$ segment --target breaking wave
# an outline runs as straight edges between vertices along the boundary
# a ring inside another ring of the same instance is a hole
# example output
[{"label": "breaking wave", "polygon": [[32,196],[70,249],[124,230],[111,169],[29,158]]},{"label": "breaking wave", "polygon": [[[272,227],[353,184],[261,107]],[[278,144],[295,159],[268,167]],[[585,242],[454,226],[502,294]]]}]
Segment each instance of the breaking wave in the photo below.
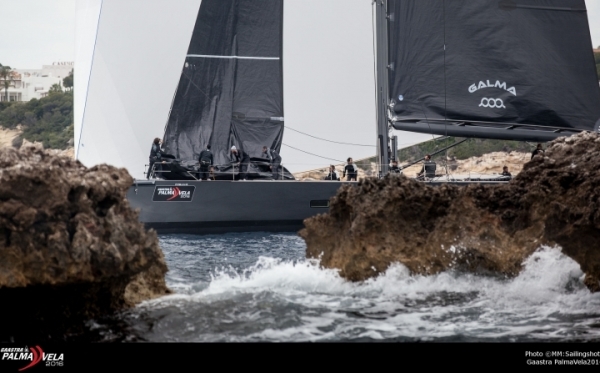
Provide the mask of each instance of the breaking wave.
[{"label": "breaking wave", "polygon": [[[318,261],[302,259],[303,247],[295,236],[286,236],[286,247],[296,247],[297,258],[278,258],[267,255],[256,255],[251,265],[224,264],[212,268],[204,278],[190,283],[180,270],[190,261],[171,263],[170,286],[177,290],[176,294],[144,303],[126,317],[132,326],[132,332],[144,340],[190,342],[245,341],[416,341],[513,342],[554,341],[558,342],[600,341],[600,294],[592,294],[583,284],[583,273],[576,262],[562,254],[560,248],[542,247],[524,262],[521,274],[515,278],[494,277],[450,271],[431,276],[414,276],[401,264],[394,265],[378,277],[359,283],[349,282],[341,278],[335,270],[320,268]],[[252,242],[244,241],[245,245],[253,246]],[[255,247],[262,246],[258,239]]]}]

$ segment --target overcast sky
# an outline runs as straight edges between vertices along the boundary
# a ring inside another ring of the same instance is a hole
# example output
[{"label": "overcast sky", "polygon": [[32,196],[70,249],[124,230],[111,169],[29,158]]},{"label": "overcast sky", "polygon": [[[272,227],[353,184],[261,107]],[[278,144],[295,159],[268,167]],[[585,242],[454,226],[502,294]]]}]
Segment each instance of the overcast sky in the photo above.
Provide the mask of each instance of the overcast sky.
[{"label": "overcast sky", "polygon": [[[0,63],[15,68],[39,68],[44,64],[61,61],[69,62],[74,61],[75,31],[75,6],[76,0],[0,0],[3,16],[0,25],[0,34],[4,35],[0,40]],[[600,0],[586,0],[594,48],[600,46]]]},{"label": "overcast sky", "polygon": [[75,6],[76,0],[0,0],[3,17],[0,23],[0,32],[3,36],[0,40],[0,63],[14,68],[29,69],[41,68],[42,65],[54,62],[73,62],[75,53]]}]

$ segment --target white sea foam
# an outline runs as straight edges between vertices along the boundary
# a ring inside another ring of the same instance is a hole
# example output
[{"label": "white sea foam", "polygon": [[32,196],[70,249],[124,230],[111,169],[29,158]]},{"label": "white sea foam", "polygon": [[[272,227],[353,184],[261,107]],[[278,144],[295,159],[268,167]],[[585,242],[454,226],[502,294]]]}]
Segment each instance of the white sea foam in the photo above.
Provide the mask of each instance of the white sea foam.
[{"label": "white sea foam", "polygon": [[[185,312],[188,303],[198,306],[197,319],[185,321],[186,340],[202,341],[229,340],[303,341],[401,338],[424,341],[452,337],[509,341],[527,338],[539,340],[559,340],[581,338],[600,340],[600,331],[587,325],[600,321],[600,294],[592,294],[583,284],[583,274],[578,264],[563,254],[559,248],[542,247],[525,261],[520,275],[513,279],[490,277],[450,271],[431,276],[413,276],[405,266],[396,263],[380,276],[362,282],[352,283],[341,278],[336,270],[321,268],[315,260],[288,261],[261,256],[254,265],[240,271],[231,267],[214,270],[209,283],[200,290],[187,294],[176,294],[146,303],[141,307],[149,311],[174,306]],[[222,331],[223,327],[212,328],[214,323],[222,325],[247,325],[244,333]],[[208,320],[216,314],[222,315],[218,320]],[[577,331],[583,328],[586,332],[582,337]],[[589,315],[582,319],[576,316]]]},{"label": "white sea foam", "polygon": [[211,276],[212,280],[209,287],[202,293],[206,295],[230,291],[263,291],[267,290],[277,292],[291,293],[295,292],[318,293],[332,294],[349,291],[352,287],[339,276],[337,270],[319,268],[319,262],[314,260],[292,261],[284,261],[280,259],[264,257],[260,257],[257,263],[241,272],[235,270],[231,268],[218,270]]}]

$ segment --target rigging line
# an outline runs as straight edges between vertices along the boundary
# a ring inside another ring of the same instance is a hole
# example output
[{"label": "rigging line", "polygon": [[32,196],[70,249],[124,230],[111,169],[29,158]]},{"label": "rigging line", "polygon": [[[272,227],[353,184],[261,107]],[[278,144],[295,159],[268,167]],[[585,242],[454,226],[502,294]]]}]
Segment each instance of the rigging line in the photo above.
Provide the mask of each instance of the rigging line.
[{"label": "rigging line", "polygon": [[83,134],[83,128],[89,92],[90,90],[90,85],[89,83],[91,79],[94,58],[96,50],[96,46],[98,39],[98,33],[100,25],[100,20],[102,16],[102,12],[103,0],[100,3],[100,9],[98,15],[98,22],[96,26],[96,32],[95,36],[90,69],[88,79],[88,83],[86,91],[86,97],[83,109],[81,120],[81,125],[79,133],[79,137],[77,147],[76,155],[75,159],[79,161],[80,149],[82,145],[81,142]]},{"label": "rigging line", "polygon": [[321,138],[302,132],[290,127],[291,126],[286,126],[286,128],[304,135],[317,139],[324,141],[325,141],[338,144],[347,145],[359,146],[368,147],[376,147],[373,145],[367,145],[350,143],[338,142]]},{"label": "rigging line", "polygon": [[424,105],[422,101],[421,102],[421,107],[427,123],[429,128],[431,132],[432,138],[432,140],[435,140],[435,137],[432,131],[431,126],[429,122],[426,114]]},{"label": "rigging line", "polygon": [[302,150],[288,145],[284,143],[281,144],[284,145],[288,147],[299,151],[307,154],[315,156],[321,158],[331,160],[342,163],[344,163],[345,162],[340,160],[324,157],[313,153],[307,152]]},{"label": "rigging line", "polygon": [[203,94],[210,100],[211,100],[211,97],[201,89],[198,85],[194,83],[193,79],[190,78],[185,72],[186,71],[182,71],[183,75],[189,80],[189,82],[193,85]]},{"label": "rigging line", "polygon": [[[164,138],[166,134],[169,122],[173,108],[174,103],[177,93],[177,92],[179,88],[179,84],[178,86],[175,90],[174,95],[173,93],[172,99],[167,117],[163,130],[163,141],[164,143]],[[182,75],[184,75],[185,63],[184,64],[182,68]]]}]

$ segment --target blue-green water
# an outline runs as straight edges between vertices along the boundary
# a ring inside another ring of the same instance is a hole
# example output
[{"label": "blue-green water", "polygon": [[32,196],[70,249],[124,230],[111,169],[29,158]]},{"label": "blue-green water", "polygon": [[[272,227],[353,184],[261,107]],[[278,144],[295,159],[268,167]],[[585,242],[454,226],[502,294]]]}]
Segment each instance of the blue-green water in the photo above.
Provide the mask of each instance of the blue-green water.
[{"label": "blue-green water", "polygon": [[275,342],[336,341],[517,342],[600,342],[600,294],[591,294],[583,284],[583,274],[576,263],[561,253],[560,248],[542,248],[524,263],[524,270],[517,278],[509,279],[454,272],[447,272],[432,276],[411,276],[405,266],[395,265],[378,278],[360,283],[350,283],[339,277],[336,271],[320,268],[317,261],[305,260],[305,243],[295,234],[248,233],[205,236],[170,235],[159,237],[170,270],[167,276],[168,285],[175,294],[145,303],[119,317],[118,323],[93,322],[90,327],[106,341],[204,342],[241,342],[266,341]]}]

